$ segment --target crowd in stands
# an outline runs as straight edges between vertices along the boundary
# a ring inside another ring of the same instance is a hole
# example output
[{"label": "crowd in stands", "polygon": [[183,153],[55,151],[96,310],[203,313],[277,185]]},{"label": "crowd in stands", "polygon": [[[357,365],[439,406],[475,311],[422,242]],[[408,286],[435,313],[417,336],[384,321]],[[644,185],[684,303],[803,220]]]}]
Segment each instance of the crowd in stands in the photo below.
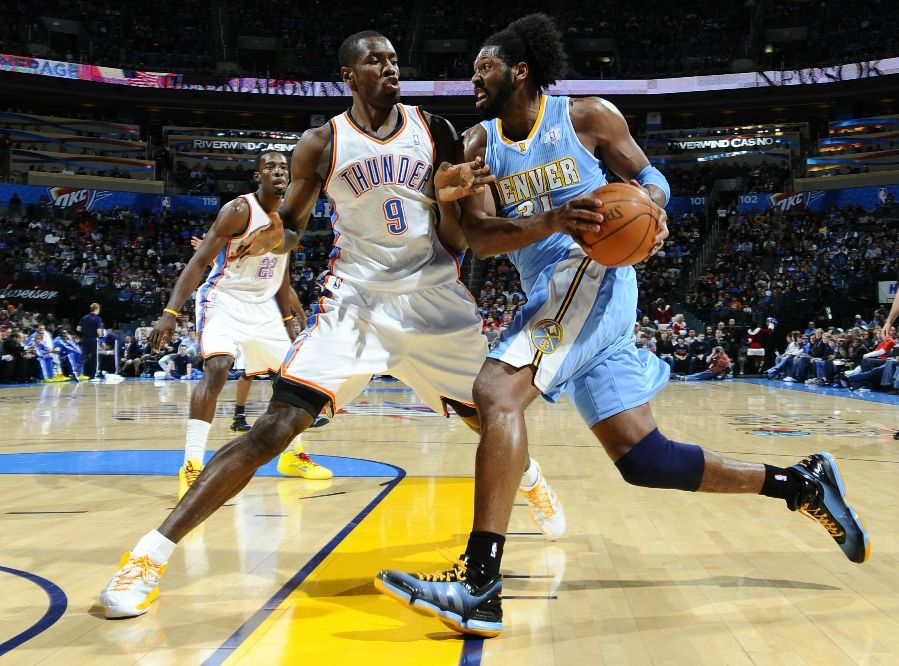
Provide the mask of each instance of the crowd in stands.
[{"label": "crowd in stands", "polygon": [[[13,279],[35,279],[84,287],[117,302],[121,313],[137,316],[162,310],[180,272],[192,255],[191,237],[202,237],[214,217],[183,212],[137,213],[128,209],[82,212],[69,219],[57,217],[49,206],[10,206],[9,213],[0,217],[0,275]],[[325,267],[331,247],[331,236],[326,235],[307,235],[298,251],[292,255],[291,276],[302,303],[309,309],[318,294],[315,279]],[[192,320],[194,304],[191,299],[184,306],[184,314]]]},{"label": "crowd in stands", "polygon": [[[337,60],[337,50],[342,40],[350,34],[364,30],[375,30],[389,36],[402,61],[408,57],[406,42],[409,30],[409,21],[414,15],[415,4],[413,0],[399,0],[386,7],[367,6],[356,3],[335,3],[322,0],[284,5],[274,12],[265,6],[248,4],[239,0],[228,0],[222,3],[225,8],[225,18],[230,22],[231,48],[236,48],[236,36],[243,35],[277,37],[283,49],[292,51],[292,57],[273,64],[277,68],[269,72],[273,75],[277,72],[278,78],[340,80]],[[240,64],[248,68],[252,62],[244,57]],[[268,72],[263,70],[255,72],[263,76]]]},{"label": "crowd in stands", "polygon": [[887,311],[883,307],[875,312],[871,322],[866,322],[859,314],[843,328],[829,326],[827,330],[816,326],[812,320],[804,331],[794,330],[786,336],[786,344],[772,366],[766,370],[767,379],[789,383],[803,382],[807,384],[863,391],[878,390],[899,394],[899,350],[896,346],[896,329],[892,327],[889,336],[882,335],[882,325]]},{"label": "crowd in stands", "polygon": [[52,312],[42,313],[27,309],[20,303],[7,300],[0,303],[0,384],[53,383],[71,381],[88,381],[96,377],[153,377],[159,379],[197,379],[202,365],[197,337],[194,331],[186,326],[178,329],[169,341],[156,353],[149,347],[148,336],[152,329],[142,320],[137,327],[115,326],[103,332],[96,342],[96,368],[85,367],[89,354],[78,325],[68,318],[58,320]]},{"label": "crowd in stands", "polygon": [[[575,62],[582,67],[581,74],[586,77],[602,75],[608,78],[624,78],[659,77],[730,71],[730,64],[734,58],[746,56],[745,46],[751,33],[754,1],[722,3],[712,0],[689,0],[679,3],[675,12],[635,12],[629,5],[609,0],[569,6],[570,14],[567,21],[567,34],[573,38],[595,37],[615,39],[616,50],[609,64],[595,58]],[[607,70],[596,72],[604,65],[609,66]]]},{"label": "crowd in stands", "polygon": [[808,33],[804,39],[789,44],[790,48],[778,53],[776,61],[771,64],[789,69],[815,65],[829,60],[831,64],[866,61],[899,54],[899,17],[891,0],[847,0],[838,4],[821,0],[773,0],[764,4],[763,29],[805,26],[809,28]]},{"label": "crowd in stands", "polygon": [[[186,162],[179,160],[175,164],[171,174],[172,184],[178,191],[189,194],[214,194],[225,190],[240,193],[252,190],[255,186],[253,179],[254,167],[244,168],[240,161],[234,161],[234,166],[216,170],[210,163],[195,162],[191,167]],[[227,183],[229,187],[222,187],[223,183]]]},{"label": "crowd in stands", "polygon": [[669,165],[663,165],[664,173],[671,186],[673,195],[680,196],[706,195],[713,189],[716,180],[741,178],[745,184],[739,189],[746,192],[781,192],[785,190],[790,177],[790,168],[787,160],[779,160],[755,164],[739,163],[732,161],[723,161],[687,169]]},{"label": "crowd in stands", "polygon": [[183,0],[122,6],[96,0],[48,0],[39,4],[18,0],[8,4],[3,23],[7,25],[1,34],[3,48],[18,47],[17,53],[31,55],[26,51],[28,43],[42,43],[48,33],[41,17],[53,17],[81,22],[88,39],[82,43],[74,39],[49,51],[46,56],[54,59],[119,67],[141,68],[155,70],[213,70],[215,66],[215,47],[211,5],[200,0]]},{"label": "crowd in stands", "polygon": [[741,323],[757,322],[772,314],[783,312],[799,301],[829,304],[842,300],[857,300],[861,286],[869,290],[879,274],[894,274],[899,257],[899,226],[894,219],[848,207],[824,213],[812,213],[803,208],[782,213],[775,209],[759,214],[732,214],[722,230],[716,262],[686,294],[684,304],[705,321],[734,317]]},{"label": "crowd in stands", "polygon": [[[790,52],[776,54],[784,67],[833,64],[894,55],[899,47],[899,19],[888,0],[849,0],[849,6],[816,0],[720,3],[713,0],[683,0],[674,12],[635,12],[628,5],[610,0],[550,7],[532,0],[516,3],[515,14],[486,10],[482,2],[459,0],[451,10],[424,4],[424,0],[401,0],[385,9],[349,3],[330,3],[320,0],[279,6],[277,10],[233,0],[211,3],[187,0],[121,7],[97,0],[50,0],[38,4],[15,0],[9,4],[0,28],[0,52],[43,56],[55,59],[128,68],[192,73],[198,76],[214,76],[219,62],[238,64],[241,74],[280,78],[339,80],[335,52],[344,36],[366,28],[381,31],[391,38],[404,64],[419,66],[419,78],[466,77],[474,51],[484,38],[526,12],[542,11],[554,14],[571,41],[586,38],[614,39],[614,48],[605,54],[573,52],[571,77],[642,78],[730,72],[733,60],[747,57],[760,63],[765,59],[763,39],[753,44],[751,36],[771,27],[809,26],[809,35]],[[464,65],[457,68],[454,59],[424,57],[414,51],[423,39],[469,39],[468,52],[457,54]],[[42,16],[80,21],[88,40],[50,38]],[[262,49],[240,48],[240,36],[270,37],[276,41]]]}]

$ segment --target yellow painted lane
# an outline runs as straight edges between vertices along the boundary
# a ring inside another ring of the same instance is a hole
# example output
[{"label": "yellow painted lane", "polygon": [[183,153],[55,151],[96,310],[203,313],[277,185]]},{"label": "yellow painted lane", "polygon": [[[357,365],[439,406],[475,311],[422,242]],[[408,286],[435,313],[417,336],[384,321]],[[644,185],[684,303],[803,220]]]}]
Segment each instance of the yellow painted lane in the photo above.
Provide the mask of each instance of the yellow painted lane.
[{"label": "yellow painted lane", "polygon": [[464,549],[472,518],[473,479],[467,478],[404,478],[319,565],[232,654],[225,664],[255,664],[306,663],[337,664],[370,663],[449,665],[458,665],[463,645],[462,639],[435,619],[419,615],[378,593],[371,582],[377,571],[384,568],[431,571],[450,567],[437,548],[457,557]]}]

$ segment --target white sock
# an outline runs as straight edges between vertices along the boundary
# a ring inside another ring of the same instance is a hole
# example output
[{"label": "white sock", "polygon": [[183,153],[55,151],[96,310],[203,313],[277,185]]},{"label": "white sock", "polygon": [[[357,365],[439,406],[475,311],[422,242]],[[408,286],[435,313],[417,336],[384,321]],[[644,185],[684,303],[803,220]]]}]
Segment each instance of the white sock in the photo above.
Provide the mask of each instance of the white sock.
[{"label": "white sock", "polygon": [[288,449],[297,453],[303,453],[304,451],[302,444],[302,433],[297,435],[290,442]]},{"label": "white sock", "polygon": [[158,565],[165,564],[171,557],[174,551],[176,544],[154,529],[142,537],[135,546],[132,551],[132,557],[136,557],[147,555],[152,562]]},{"label": "white sock", "polygon": [[189,419],[187,423],[184,464],[190,459],[197,460],[203,462],[206,450],[206,444],[212,424],[198,419]]},{"label": "white sock", "polygon": [[536,461],[530,459],[528,468],[522,476],[519,487],[525,490],[530,490],[537,484],[540,478],[541,474],[539,466]]}]

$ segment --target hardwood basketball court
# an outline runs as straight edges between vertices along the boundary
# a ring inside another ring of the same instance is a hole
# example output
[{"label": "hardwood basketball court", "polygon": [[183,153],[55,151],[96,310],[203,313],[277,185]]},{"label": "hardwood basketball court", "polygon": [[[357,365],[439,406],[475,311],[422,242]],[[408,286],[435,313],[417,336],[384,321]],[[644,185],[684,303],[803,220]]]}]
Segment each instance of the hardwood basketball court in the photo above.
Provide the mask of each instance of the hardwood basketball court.
[{"label": "hardwood basketball court", "polygon": [[[899,575],[895,508],[899,501],[895,431],[899,424],[899,401],[889,396],[741,381],[670,385],[654,403],[657,419],[668,437],[707,446],[727,455],[786,466],[822,448],[836,455],[846,478],[849,497],[865,519],[872,538],[872,557],[865,565],[851,564],[819,525],[787,510],[781,501],[753,496],[716,496],[636,488],[625,484],[568,402],[554,406],[538,401],[529,412],[531,448],[566,507],[570,533],[555,543],[538,534],[523,505],[515,508],[504,557],[505,632],[496,640],[468,640],[376,593],[371,580],[380,568],[436,570],[463,551],[471,521],[475,436],[458,420],[431,414],[401,383],[377,381],[329,425],[306,435],[309,450],[337,473],[331,482],[280,478],[271,466],[179,546],[162,580],[160,601],[141,618],[107,622],[95,603],[123,552],[173,508],[191,383],[131,381],[115,385],[71,384],[0,389],[2,526],[0,530],[0,656],[8,664],[210,664],[303,663],[478,664],[899,664]],[[234,385],[227,386],[210,439],[210,449],[228,441]],[[250,420],[264,409],[270,392],[267,382],[256,382],[248,409]]]}]

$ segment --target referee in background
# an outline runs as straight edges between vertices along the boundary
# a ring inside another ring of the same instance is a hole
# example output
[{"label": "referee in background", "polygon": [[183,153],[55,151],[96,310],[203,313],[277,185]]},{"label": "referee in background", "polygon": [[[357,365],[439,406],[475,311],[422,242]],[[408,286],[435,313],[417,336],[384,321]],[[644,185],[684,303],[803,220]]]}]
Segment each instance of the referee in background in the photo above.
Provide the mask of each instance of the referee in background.
[{"label": "referee in background", "polygon": [[82,317],[77,328],[81,335],[81,347],[83,363],[83,372],[88,376],[88,380],[95,382],[101,379],[98,374],[97,357],[98,338],[103,334],[103,322],[99,316],[100,308],[99,303],[91,303],[90,312]]}]

